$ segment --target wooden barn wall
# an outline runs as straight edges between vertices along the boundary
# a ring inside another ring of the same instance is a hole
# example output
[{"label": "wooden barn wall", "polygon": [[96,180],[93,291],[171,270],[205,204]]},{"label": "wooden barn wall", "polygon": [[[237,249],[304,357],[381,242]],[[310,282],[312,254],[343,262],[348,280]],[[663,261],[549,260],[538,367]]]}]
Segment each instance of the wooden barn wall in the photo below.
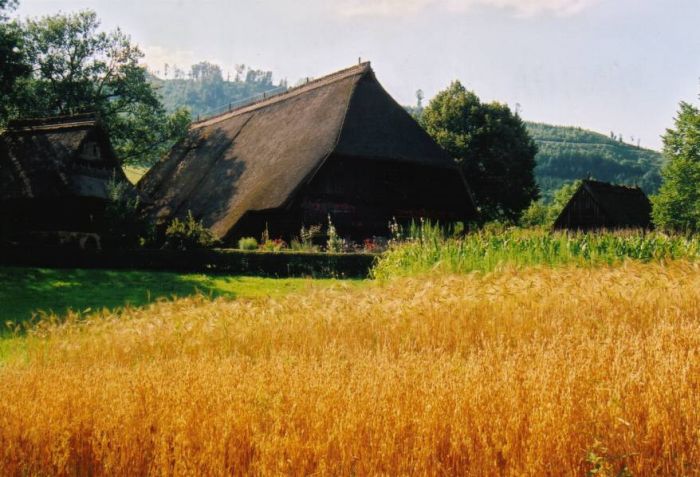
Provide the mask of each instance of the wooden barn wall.
[{"label": "wooden barn wall", "polygon": [[582,189],[571,200],[563,212],[562,217],[556,222],[556,228],[563,228],[581,230],[589,230],[606,227],[611,225],[606,215],[589,193]]},{"label": "wooden barn wall", "polygon": [[461,178],[455,170],[436,168],[387,160],[372,160],[364,158],[334,157],[327,161],[308,185],[302,188],[295,201],[286,208],[249,214],[234,228],[227,241],[233,242],[243,235],[259,237],[266,225],[272,237],[292,238],[298,235],[301,227],[319,224],[325,226],[329,214],[340,235],[358,241],[374,236],[389,236],[388,223],[394,216],[399,222],[407,223],[414,219],[424,218],[445,223],[470,219],[469,199]]}]

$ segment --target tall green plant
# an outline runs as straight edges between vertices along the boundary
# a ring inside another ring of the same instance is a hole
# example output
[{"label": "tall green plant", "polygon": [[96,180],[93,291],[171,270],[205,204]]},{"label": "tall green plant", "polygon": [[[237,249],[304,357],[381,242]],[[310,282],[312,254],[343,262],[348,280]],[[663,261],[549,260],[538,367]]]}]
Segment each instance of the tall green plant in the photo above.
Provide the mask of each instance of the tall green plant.
[{"label": "tall green plant", "polygon": [[189,250],[207,248],[213,246],[218,242],[209,229],[204,226],[201,222],[195,219],[191,211],[188,211],[187,215],[184,220],[174,219],[166,229],[164,248],[176,250]]},{"label": "tall green plant", "polygon": [[394,244],[389,251],[382,256],[373,272],[376,278],[425,274],[437,271],[444,273],[468,273],[474,271],[490,271],[505,266],[554,266],[570,264],[583,265],[610,264],[628,259],[644,261],[674,259],[700,259],[700,238],[634,231],[601,233],[552,233],[539,230],[527,230],[512,228],[496,231],[481,231],[469,234],[462,238],[455,238],[446,230],[434,224],[424,223],[409,231],[407,240]]},{"label": "tall green plant", "polygon": [[337,230],[335,226],[332,221],[330,214],[328,216],[327,238],[326,249],[329,253],[338,253],[342,252],[345,246],[345,241],[337,234]]},{"label": "tall green plant", "polygon": [[151,223],[142,213],[140,199],[137,193],[128,183],[112,179],[108,185],[108,200],[105,211],[105,226],[106,236],[104,241],[109,247],[124,248],[132,248],[147,245],[154,240],[155,230]]}]

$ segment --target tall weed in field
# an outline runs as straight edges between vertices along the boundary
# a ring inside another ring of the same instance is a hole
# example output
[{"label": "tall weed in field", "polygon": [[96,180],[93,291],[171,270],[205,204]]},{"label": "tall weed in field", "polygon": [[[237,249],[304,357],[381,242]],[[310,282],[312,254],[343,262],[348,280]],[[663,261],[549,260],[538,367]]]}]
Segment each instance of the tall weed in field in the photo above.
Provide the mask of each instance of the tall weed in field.
[{"label": "tall weed in field", "polygon": [[473,232],[461,237],[456,237],[450,231],[429,222],[411,224],[405,233],[407,239],[394,242],[392,247],[379,261],[373,272],[377,278],[423,274],[435,271],[451,273],[465,273],[473,271],[491,271],[504,266],[563,265],[567,264],[586,265],[613,264],[627,259],[647,262],[655,260],[694,259],[700,257],[700,238],[639,231],[603,232],[553,232],[512,228],[504,228]]}]

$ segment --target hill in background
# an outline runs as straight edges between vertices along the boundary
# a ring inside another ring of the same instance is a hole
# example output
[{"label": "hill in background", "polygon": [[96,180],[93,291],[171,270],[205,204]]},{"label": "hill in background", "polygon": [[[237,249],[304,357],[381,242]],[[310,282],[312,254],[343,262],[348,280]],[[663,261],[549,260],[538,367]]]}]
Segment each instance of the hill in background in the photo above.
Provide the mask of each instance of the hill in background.
[{"label": "hill in background", "polygon": [[253,69],[243,65],[237,65],[233,76],[229,73],[225,74],[219,66],[208,62],[201,62],[192,66],[187,73],[174,67],[169,73],[169,77],[163,78],[152,75],[150,80],[158,92],[167,111],[173,111],[183,107],[189,109],[193,119],[222,112],[231,105],[236,107],[236,102],[258,95],[286,87],[286,81],[282,80],[277,84],[273,83],[272,72]]},{"label": "hill in background", "polygon": [[630,185],[638,185],[649,195],[657,191],[661,181],[660,170],[663,162],[662,155],[657,151],[641,148],[602,134],[574,127],[555,126],[541,123],[526,122],[527,129],[539,147],[536,159],[537,164],[535,174],[543,196],[546,200],[550,199],[553,192],[566,182],[589,177],[608,182]]}]

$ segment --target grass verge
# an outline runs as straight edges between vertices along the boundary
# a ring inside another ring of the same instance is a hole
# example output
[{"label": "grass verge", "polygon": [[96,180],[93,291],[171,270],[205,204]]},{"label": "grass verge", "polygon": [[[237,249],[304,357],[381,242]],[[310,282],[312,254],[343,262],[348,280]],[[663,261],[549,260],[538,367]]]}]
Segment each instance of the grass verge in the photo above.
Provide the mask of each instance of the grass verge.
[{"label": "grass verge", "polygon": [[91,270],[81,269],[55,269],[0,267],[0,335],[8,333],[7,322],[21,323],[35,317],[49,314],[64,315],[70,310],[84,314],[104,309],[112,310],[126,306],[137,307],[165,298],[183,297],[199,294],[212,297],[251,298],[282,295],[306,289],[313,286],[321,286],[337,283],[337,280],[315,280],[298,278],[280,279],[253,277],[194,274],[183,274],[164,272]]}]

